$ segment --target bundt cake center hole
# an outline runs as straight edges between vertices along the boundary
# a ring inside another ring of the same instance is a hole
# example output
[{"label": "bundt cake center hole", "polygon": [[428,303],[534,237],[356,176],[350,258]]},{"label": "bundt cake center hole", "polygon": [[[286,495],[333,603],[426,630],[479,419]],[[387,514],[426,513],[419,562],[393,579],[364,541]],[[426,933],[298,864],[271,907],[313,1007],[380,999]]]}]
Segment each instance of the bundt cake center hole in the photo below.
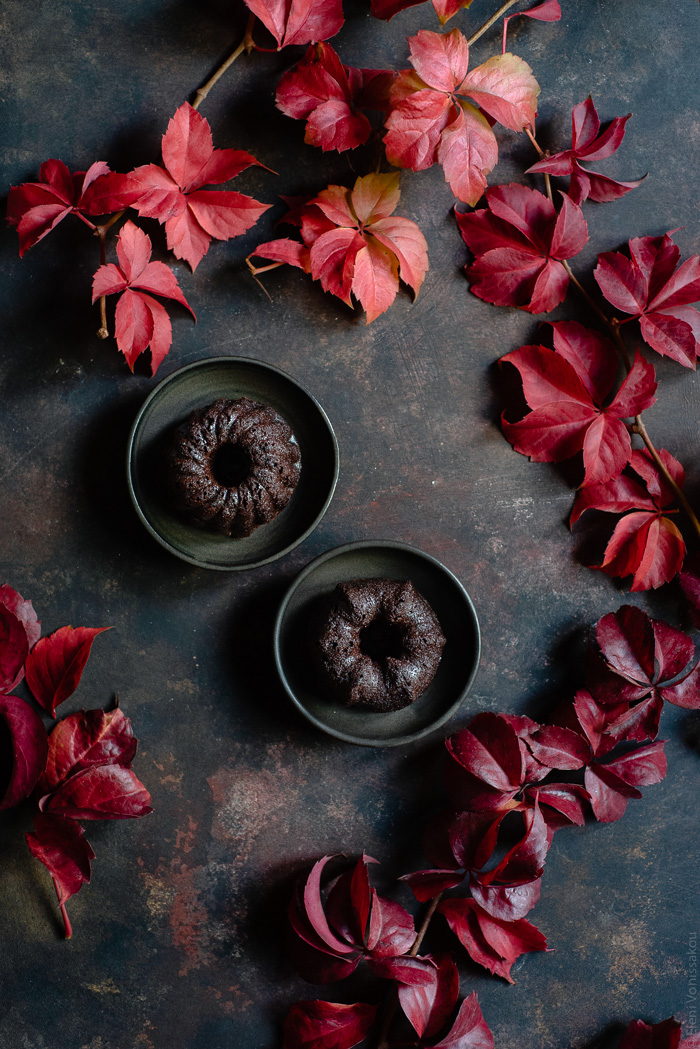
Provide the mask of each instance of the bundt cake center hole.
[{"label": "bundt cake center hole", "polygon": [[380,615],[360,631],[360,651],[376,663],[382,663],[388,658],[401,658],[404,654],[404,643],[405,633],[403,628],[386,617]]},{"label": "bundt cake center hole", "polygon": [[213,456],[212,471],[216,482],[223,487],[236,487],[249,476],[252,464],[250,456],[237,443],[225,443],[218,448]]}]

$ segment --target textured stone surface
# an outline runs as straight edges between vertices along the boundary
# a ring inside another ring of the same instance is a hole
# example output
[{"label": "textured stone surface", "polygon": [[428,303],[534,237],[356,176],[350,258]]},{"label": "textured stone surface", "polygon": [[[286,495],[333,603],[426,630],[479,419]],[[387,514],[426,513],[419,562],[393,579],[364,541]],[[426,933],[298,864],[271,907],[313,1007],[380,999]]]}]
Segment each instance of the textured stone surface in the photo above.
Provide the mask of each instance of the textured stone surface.
[{"label": "textured stone surface", "polygon": [[[88,834],[97,853],[92,884],[69,905],[76,933],[70,945],[60,939],[51,882],[22,844],[29,814],[17,810],[0,822],[1,1049],[267,1049],[280,1044],[279,1023],[289,1002],[317,994],[292,973],[281,948],[282,915],[294,874],[323,852],[368,852],[385,861],[384,877],[420,861],[413,830],[440,800],[440,739],[393,751],[356,749],[324,738],[293,714],[271,672],[270,624],[285,586],[312,557],[342,542],[373,537],[405,540],[442,559],[470,589],[482,622],[482,671],[455,728],[483,708],[538,714],[576,686],[584,657],[583,628],[627,599],[614,583],[582,566],[564,522],[572,502],[569,471],[530,463],[510,450],[497,429],[503,389],[494,361],[536,334],[537,321],[517,311],[497,310],[469,296],[461,269],[467,257],[452,217],[450,192],[437,169],[403,177],[400,213],[417,219],[428,239],[432,267],[415,306],[402,291],[391,310],[369,327],[297,270],[280,270],[264,277],[273,305],[247,275],[242,261],[255,243],[272,237],[279,206],[248,237],[213,247],[194,275],[174,265],[199,320],[196,326],[179,310],[174,317],[174,346],[160,374],[204,356],[230,352],[259,357],[291,372],[321,400],[338,432],[342,463],[337,494],[320,528],[286,560],[236,577],[189,568],[160,549],[141,528],[128,502],[123,472],[124,444],[136,410],[154,384],[142,369],[132,378],[112,344],[99,342],[88,289],[99,251],[80,223],[69,220],[19,262],[14,231],[0,235],[3,293],[0,441],[2,577],[33,600],[48,632],[65,623],[117,627],[98,640],[80,688],[65,710],[106,703],[117,690],[142,742],[136,768],[154,795],[155,814],[142,822],[94,825]],[[670,774],[617,824],[562,832],[550,853],[542,901],[532,916],[557,952],[527,957],[511,989],[464,961],[463,991],[475,988],[501,1049],[583,1046],[636,1015],[656,1020],[688,1010],[687,941],[698,925],[697,848],[698,718],[674,709],[664,715]],[[2,12],[3,188],[35,177],[41,161],[55,155],[76,169],[102,158],[119,170],[159,157],[159,138],[174,108],[202,82],[241,34],[242,19],[228,2],[6,0]],[[634,111],[624,146],[603,170],[624,179],[651,173],[641,188],[615,204],[587,208],[592,241],[575,265],[583,273],[599,251],[617,248],[630,236],[676,229],[683,255],[700,250],[698,220],[697,4],[562,0],[566,17],[553,27],[516,19],[509,46],[531,64],[542,86],[540,132],[543,141],[568,144],[570,109],[591,91],[603,118]],[[275,79],[302,52],[242,58],[202,105],[218,144],[248,149],[281,175],[251,168],[235,186],[265,201],[343,181],[375,166],[372,150],[341,158],[304,147],[302,126],[273,109]],[[655,359],[662,387],[648,427],[688,467],[690,495],[700,496],[697,377]],[[335,45],[348,64],[403,67],[406,35],[438,23],[427,4],[379,24],[356,2]],[[534,159],[526,138],[502,133],[502,161],[491,181],[509,181]],[[497,5],[479,0],[451,24],[471,30]],[[651,611],[678,616],[673,593],[633,599]],[[474,45],[475,63],[501,47],[496,31]],[[144,222],[161,252],[160,231]]]}]

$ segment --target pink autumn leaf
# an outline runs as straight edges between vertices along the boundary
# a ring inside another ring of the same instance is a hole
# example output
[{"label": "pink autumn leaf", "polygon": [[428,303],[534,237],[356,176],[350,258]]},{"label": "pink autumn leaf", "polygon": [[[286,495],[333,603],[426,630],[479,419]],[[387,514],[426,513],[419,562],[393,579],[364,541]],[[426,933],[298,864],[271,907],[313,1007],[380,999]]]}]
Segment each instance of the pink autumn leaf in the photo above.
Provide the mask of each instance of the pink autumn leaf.
[{"label": "pink autumn leaf", "polygon": [[156,295],[178,302],[194,315],[181,290],[173,271],[162,262],[151,261],[151,242],[149,237],[132,222],[127,221],[120,232],[117,243],[119,265],[111,264],[101,266],[93,277],[93,302],[102,296],[120,293],[115,312],[115,334],[119,350],[123,353],[132,372],[137,358],[150,347],[151,353],[151,367],[153,376],[170,349],[172,341],[172,329],[170,319],[163,305],[151,296]]}]

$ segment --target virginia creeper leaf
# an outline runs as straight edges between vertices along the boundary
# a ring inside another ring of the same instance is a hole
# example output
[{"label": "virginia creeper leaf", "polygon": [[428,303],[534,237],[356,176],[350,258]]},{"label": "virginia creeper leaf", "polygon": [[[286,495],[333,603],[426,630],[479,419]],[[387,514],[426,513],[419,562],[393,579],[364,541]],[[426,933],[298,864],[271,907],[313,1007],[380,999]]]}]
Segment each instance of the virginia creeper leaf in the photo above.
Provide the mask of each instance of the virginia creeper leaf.
[{"label": "virginia creeper leaf", "polygon": [[86,837],[83,828],[73,819],[61,815],[38,812],[34,818],[35,832],[25,834],[30,853],[47,868],[55,884],[60,904],[64,904],[79,891],[83,884],[89,883],[91,874],[91,860],[95,858],[95,854]]},{"label": "virginia creeper leaf", "polygon": [[291,1006],[284,1021],[284,1049],[351,1049],[365,1038],[374,1023],[378,1006],[355,1002],[349,1005],[316,1000],[299,1002]]},{"label": "virginia creeper leaf", "polygon": [[64,626],[48,637],[42,638],[34,647],[27,660],[26,667],[27,684],[35,698],[45,710],[53,716],[57,707],[73,694],[78,685],[89,656],[93,641],[98,634],[111,628],[93,628]]},{"label": "virginia creeper leaf", "polygon": [[0,778],[0,811],[11,808],[30,794],[44,770],[48,751],[48,738],[41,718],[25,701],[17,697],[2,695],[0,699],[0,730],[8,731],[7,752],[10,758],[9,769],[3,769]]}]

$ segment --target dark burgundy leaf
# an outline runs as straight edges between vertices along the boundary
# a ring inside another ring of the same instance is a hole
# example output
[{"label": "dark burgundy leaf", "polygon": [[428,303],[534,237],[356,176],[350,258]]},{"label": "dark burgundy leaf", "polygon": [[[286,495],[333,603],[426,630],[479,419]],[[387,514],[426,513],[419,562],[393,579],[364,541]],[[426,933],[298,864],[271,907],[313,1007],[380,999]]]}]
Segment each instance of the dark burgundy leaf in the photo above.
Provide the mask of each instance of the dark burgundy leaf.
[{"label": "dark burgundy leaf", "polygon": [[494,1041],[493,1036],[484,1019],[478,1001],[476,992],[472,992],[462,1003],[460,1010],[451,1030],[440,1042],[435,1045],[434,1049],[494,1049]]},{"label": "dark burgundy leaf", "polygon": [[470,887],[473,897],[480,907],[495,918],[505,921],[513,921],[524,917],[535,906],[539,899],[541,890],[541,877],[514,885],[489,884],[485,881],[480,880],[478,875],[473,875],[470,881]]},{"label": "dark burgundy leaf", "polygon": [[48,751],[48,737],[41,718],[25,701],[17,697],[2,695],[0,699],[0,720],[9,734],[8,752],[11,758],[11,763],[8,770],[3,769],[0,781],[0,811],[11,808],[30,794],[44,770]]},{"label": "dark burgundy leaf", "polygon": [[118,765],[103,765],[88,768],[63,782],[55,792],[43,798],[40,803],[42,811],[62,814],[71,818],[87,820],[139,818],[152,811],[150,794],[131,770]]},{"label": "dark burgundy leaf", "polygon": [[89,883],[91,874],[91,861],[95,856],[82,827],[73,819],[61,815],[38,812],[35,818],[35,832],[26,834],[27,844],[33,856],[47,868],[55,884],[60,904],[64,904],[79,891],[83,884]]},{"label": "dark burgundy leaf", "polygon": [[421,902],[426,902],[450,888],[458,886],[464,879],[463,871],[446,870],[426,870],[404,875],[399,879],[408,884],[417,900]]},{"label": "dark burgundy leaf", "polygon": [[54,717],[56,707],[73,694],[78,685],[89,656],[94,638],[100,633],[111,628],[93,628],[64,626],[49,636],[38,641],[30,654],[26,664],[26,675],[27,683],[37,701]]},{"label": "dark burgundy leaf", "polygon": [[672,1017],[657,1024],[648,1024],[640,1020],[635,1020],[630,1024],[621,1041],[619,1049],[677,1049],[681,1036],[681,1024]]},{"label": "dark burgundy leaf", "polygon": [[[0,693],[11,691],[24,677],[24,664],[27,654],[37,642],[40,636],[41,626],[30,600],[26,600],[10,586],[6,584],[0,587]],[[26,649],[13,621],[13,617],[23,627],[26,638]],[[15,666],[14,678],[10,680]]]},{"label": "dark burgundy leaf", "polygon": [[58,723],[49,737],[49,751],[45,771],[41,779],[40,789],[44,795],[55,789],[63,780],[87,768],[98,765],[111,764],[129,766],[136,752],[138,741],[134,738],[130,720],[118,708],[108,713],[100,709],[71,714]]},{"label": "dark burgundy leaf", "polygon": [[511,970],[513,964],[523,953],[546,950],[546,939],[526,918],[508,923],[490,916],[472,899],[447,899],[438,904],[438,911],[444,915],[450,927],[473,959],[493,973],[512,983]]},{"label": "dark burgundy leaf", "polygon": [[299,1002],[291,1006],[284,1021],[284,1049],[351,1049],[365,1038],[375,1021],[377,1006],[361,1003],[347,1005],[316,1000]]}]

